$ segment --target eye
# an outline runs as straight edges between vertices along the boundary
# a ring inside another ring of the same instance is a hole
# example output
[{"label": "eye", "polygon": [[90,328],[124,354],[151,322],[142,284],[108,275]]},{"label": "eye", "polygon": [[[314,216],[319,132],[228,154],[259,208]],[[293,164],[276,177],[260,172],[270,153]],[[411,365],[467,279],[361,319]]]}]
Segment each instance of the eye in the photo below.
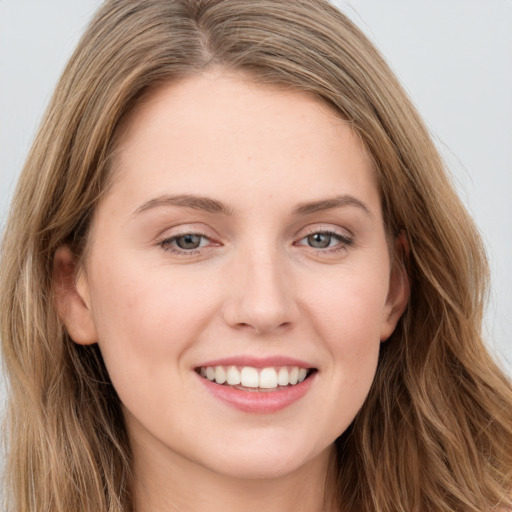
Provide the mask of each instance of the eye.
[{"label": "eye", "polygon": [[187,234],[175,238],[174,241],[179,248],[185,250],[196,249],[200,247],[206,239],[204,236],[195,234]]},{"label": "eye", "polygon": [[308,245],[314,248],[323,249],[331,246],[333,242],[339,243],[339,239],[333,235],[329,233],[320,232],[322,233],[317,233],[307,236],[306,239]]},{"label": "eye", "polygon": [[189,253],[206,246],[211,243],[210,239],[204,235],[193,233],[187,233],[164,239],[160,244],[165,250],[178,253]]},{"label": "eye", "polygon": [[330,231],[316,231],[299,240],[296,245],[307,246],[319,250],[325,250],[325,249],[334,251],[339,250],[343,250],[353,244],[353,240],[350,236],[343,234]]}]

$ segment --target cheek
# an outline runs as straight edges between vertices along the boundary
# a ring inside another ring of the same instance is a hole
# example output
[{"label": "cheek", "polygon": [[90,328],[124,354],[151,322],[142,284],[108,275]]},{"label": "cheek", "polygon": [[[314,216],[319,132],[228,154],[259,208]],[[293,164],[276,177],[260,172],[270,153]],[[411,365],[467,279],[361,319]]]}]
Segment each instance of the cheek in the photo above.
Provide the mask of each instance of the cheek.
[{"label": "cheek", "polygon": [[[213,301],[204,290],[198,294],[198,283],[170,275],[169,269],[162,267],[149,271],[139,266],[138,270],[131,266],[119,264],[115,267],[105,268],[95,276],[95,295],[90,297],[95,306],[95,319],[99,336],[99,346],[111,380],[127,412],[144,421],[153,418],[159,418],[167,425],[174,425],[180,419],[175,417],[176,411],[187,410],[194,397],[189,395],[189,388],[177,386],[191,369],[185,364],[187,354],[198,338],[213,309]],[[168,407],[170,401],[174,406]]]},{"label": "cheek", "polygon": [[332,379],[331,406],[336,418],[335,431],[340,433],[346,429],[362,406],[372,384],[377,366],[380,347],[380,331],[387,294],[387,285],[378,273],[359,274],[354,271],[347,273],[336,280],[331,280],[328,293],[319,293],[320,286],[309,294],[309,300],[305,305],[310,310],[310,317],[315,321],[314,328],[328,353],[329,362],[326,372]]},{"label": "cheek", "polygon": [[173,275],[164,267],[154,269],[150,272],[140,267],[136,268],[116,261],[117,265],[103,266],[93,277],[91,300],[94,307],[94,317],[99,337],[99,344],[106,364],[113,381],[120,375],[129,375],[141,382],[150,382],[158,373],[169,374],[168,362],[175,363],[174,371],[179,371],[180,356],[196,339],[213,308],[213,299],[207,294],[208,287],[202,288],[202,293],[197,293],[201,284],[189,279],[185,281],[178,275]]},{"label": "cheek", "polygon": [[316,319],[316,327],[323,333],[322,337],[328,340],[334,352],[346,355],[364,353],[367,346],[380,342],[380,330],[385,315],[388,281],[385,276],[385,272],[367,271],[350,268],[338,275],[325,280],[324,286],[308,287],[311,291],[305,295],[305,305],[311,312],[311,318]]}]

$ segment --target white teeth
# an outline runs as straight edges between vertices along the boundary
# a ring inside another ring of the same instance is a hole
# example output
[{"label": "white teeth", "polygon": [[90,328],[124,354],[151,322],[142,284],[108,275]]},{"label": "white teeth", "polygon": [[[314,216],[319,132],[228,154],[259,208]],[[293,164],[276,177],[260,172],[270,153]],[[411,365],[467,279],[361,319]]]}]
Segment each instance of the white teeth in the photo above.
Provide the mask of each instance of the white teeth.
[{"label": "white teeth", "polygon": [[259,379],[258,372],[255,368],[249,367],[243,367],[241,373],[241,384],[242,386],[255,388],[259,387]]},{"label": "white teeth", "polygon": [[277,379],[280,386],[287,386],[289,383],[289,373],[287,367],[282,367],[284,368],[280,368]]},{"label": "white teeth", "polygon": [[234,366],[232,366],[228,368],[227,373],[227,383],[230,385],[239,385],[241,382],[241,378],[240,371]]},{"label": "white teeth", "polygon": [[274,368],[265,368],[260,372],[259,379],[259,387],[269,389],[276,388],[278,383],[277,378],[277,373]]},{"label": "white teeth", "polygon": [[252,367],[244,367],[240,370],[235,366],[223,367],[225,366],[216,366],[214,367],[203,367],[199,368],[199,374],[209,380],[218,384],[226,384],[232,386],[236,386],[240,385],[251,388],[274,389],[280,387],[292,386],[304,381],[308,374],[308,369],[296,367],[281,367],[277,368],[271,367],[259,369]]},{"label": "white teeth", "polygon": [[221,366],[217,366],[216,368],[215,366],[215,380],[218,384],[222,384],[226,382],[227,378],[226,377],[226,373],[225,369]]}]

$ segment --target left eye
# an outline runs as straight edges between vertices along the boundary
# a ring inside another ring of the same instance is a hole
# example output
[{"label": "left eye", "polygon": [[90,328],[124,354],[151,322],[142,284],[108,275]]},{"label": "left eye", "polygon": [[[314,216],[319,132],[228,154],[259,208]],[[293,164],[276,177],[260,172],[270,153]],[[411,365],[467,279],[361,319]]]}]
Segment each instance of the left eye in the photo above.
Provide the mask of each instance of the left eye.
[{"label": "left eye", "polygon": [[318,249],[324,249],[340,245],[347,245],[351,243],[347,238],[335,233],[325,232],[317,232],[307,236],[300,241],[300,245],[307,245],[313,248]]}]

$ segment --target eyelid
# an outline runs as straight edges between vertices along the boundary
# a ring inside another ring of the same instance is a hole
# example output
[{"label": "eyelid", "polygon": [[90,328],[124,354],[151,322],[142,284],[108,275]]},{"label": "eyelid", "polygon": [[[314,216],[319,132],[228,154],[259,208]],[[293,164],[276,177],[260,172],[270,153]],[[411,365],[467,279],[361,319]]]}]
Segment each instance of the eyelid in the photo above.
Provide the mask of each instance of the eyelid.
[{"label": "eyelid", "polygon": [[[210,229],[206,228],[195,228],[193,224],[187,224],[168,229],[156,240],[156,245],[163,249],[163,250],[172,254],[188,256],[204,253],[215,247],[223,246],[223,243],[218,241],[218,236],[207,234]],[[313,251],[326,255],[348,250],[348,248],[354,244],[354,235],[347,229],[340,226],[335,226],[331,225],[316,225],[308,226],[298,233],[293,244],[297,246],[305,247]],[[302,243],[308,237],[315,234],[323,234],[331,236],[338,240],[337,244],[323,248],[312,247],[306,243]],[[176,240],[187,235],[192,235],[197,236],[208,242],[196,248],[187,249],[183,249],[173,244]]]},{"label": "eyelid", "polygon": [[324,230],[318,230],[320,231],[315,231],[311,233],[307,234],[299,239],[298,242],[299,242],[313,235],[318,234],[324,234],[332,237],[337,239],[342,243],[346,245],[350,245],[354,242],[353,241],[352,237],[349,237],[344,235],[337,232]]},{"label": "eyelid", "polygon": [[[156,240],[155,245],[172,254],[183,255],[187,256],[196,255],[200,252],[204,252],[213,247],[220,246],[223,244],[217,240],[219,238],[212,230],[205,227],[198,227],[193,223],[189,224],[179,225],[165,230]],[[194,249],[182,249],[175,245],[171,245],[175,240],[187,235],[194,235],[202,238],[208,241],[207,244]]]},{"label": "eyelid", "polygon": [[[354,245],[354,236],[348,229],[330,225],[317,225],[308,227],[298,235],[296,241],[293,245],[303,247],[319,254],[327,256],[330,255],[335,255],[341,252],[346,252],[350,247]],[[322,248],[316,248],[311,246],[306,243],[300,243],[313,234],[325,234],[334,237],[340,242],[335,245]]]},{"label": "eyelid", "polygon": [[[188,233],[175,235],[162,239],[158,244],[164,251],[173,254],[177,255],[190,256],[196,255],[200,253],[204,253],[213,247],[219,246],[219,243],[212,242],[211,238],[201,234],[197,233],[190,232]],[[183,249],[173,243],[177,240],[187,235],[194,235],[202,238],[203,239],[208,240],[208,243],[204,245],[199,245],[199,247],[188,249]]]},{"label": "eyelid", "polygon": [[218,234],[210,227],[201,223],[192,223],[177,224],[173,226],[169,226],[159,232],[156,238],[158,243],[168,239],[176,238],[190,234],[204,237],[212,240],[220,238]]},{"label": "eyelid", "polygon": [[319,233],[325,233],[337,236],[347,241],[353,241],[354,235],[351,231],[346,228],[340,226],[336,226],[331,224],[318,224],[314,225],[308,226],[302,230],[297,234],[297,238],[301,239],[314,234]]}]

